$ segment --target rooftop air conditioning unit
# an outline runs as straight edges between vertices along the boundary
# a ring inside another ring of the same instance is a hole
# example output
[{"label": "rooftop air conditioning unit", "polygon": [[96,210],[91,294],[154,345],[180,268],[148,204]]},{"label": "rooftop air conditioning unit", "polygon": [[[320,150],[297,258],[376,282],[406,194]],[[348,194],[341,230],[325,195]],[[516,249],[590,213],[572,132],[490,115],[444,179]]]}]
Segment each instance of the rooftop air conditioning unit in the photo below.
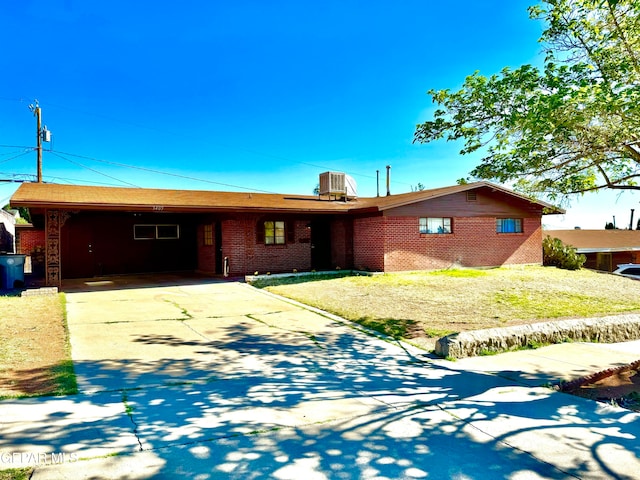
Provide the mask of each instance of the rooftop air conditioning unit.
[{"label": "rooftop air conditioning unit", "polygon": [[320,174],[319,179],[319,195],[327,195],[336,197],[349,199],[357,197],[356,184],[355,180],[352,177],[341,172],[325,172]]}]

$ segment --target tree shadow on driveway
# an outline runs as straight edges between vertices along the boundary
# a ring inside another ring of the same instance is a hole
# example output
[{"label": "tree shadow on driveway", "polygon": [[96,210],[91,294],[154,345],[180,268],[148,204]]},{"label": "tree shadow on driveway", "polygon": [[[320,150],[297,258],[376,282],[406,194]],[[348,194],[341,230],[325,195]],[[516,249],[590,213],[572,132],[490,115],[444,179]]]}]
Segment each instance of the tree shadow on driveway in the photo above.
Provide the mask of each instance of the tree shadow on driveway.
[{"label": "tree shadow on driveway", "polygon": [[[95,393],[48,399],[7,400],[0,402],[0,452],[65,452],[81,458],[102,457],[97,459],[37,469],[34,478],[53,469],[76,469],[77,478],[104,478],[103,467],[123,478],[220,478],[330,478],[514,478],[525,475],[547,478],[625,476],[635,474],[640,464],[640,416],[541,388],[526,388],[494,375],[449,369],[443,362],[424,361],[392,344],[342,329],[323,333],[321,349],[311,337],[286,330],[267,337],[242,323],[221,328],[219,339],[192,341],[193,358],[127,359],[76,362],[77,372],[105,388]],[[132,339],[139,345],[183,348],[181,339],[170,335],[143,334]]]}]

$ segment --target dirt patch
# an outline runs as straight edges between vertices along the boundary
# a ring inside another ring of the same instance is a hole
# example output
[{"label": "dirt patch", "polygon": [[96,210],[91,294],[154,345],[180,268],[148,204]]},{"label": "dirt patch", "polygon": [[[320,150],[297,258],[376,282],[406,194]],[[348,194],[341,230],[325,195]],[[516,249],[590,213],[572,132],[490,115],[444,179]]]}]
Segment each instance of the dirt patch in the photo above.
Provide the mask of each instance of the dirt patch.
[{"label": "dirt patch", "polygon": [[627,365],[610,369],[570,382],[559,385],[558,389],[566,393],[619,406],[625,408],[640,412],[640,360]]},{"label": "dirt patch", "polygon": [[62,394],[74,389],[69,383],[73,375],[69,352],[65,322],[63,296],[55,294],[29,297],[21,297],[5,296],[0,298],[0,397],[11,396]]}]

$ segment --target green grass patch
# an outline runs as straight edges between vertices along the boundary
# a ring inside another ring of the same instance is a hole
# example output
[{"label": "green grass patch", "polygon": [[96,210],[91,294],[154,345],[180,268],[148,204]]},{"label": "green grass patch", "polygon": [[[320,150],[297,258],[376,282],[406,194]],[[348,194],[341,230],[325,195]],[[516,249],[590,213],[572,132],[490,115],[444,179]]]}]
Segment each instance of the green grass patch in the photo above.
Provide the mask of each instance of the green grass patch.
[{"label": "green grass patch", "polygon": [[395,339],[400,339],[409,336],[409,331],[417,326],[415,320],[385,318],[377,318],[363,317],[355,321],[365,327],[381,333]]},{"label": "green grass patch", "polygon": [[506,291],[495,292],[492,297],[495,304],[509,310],[513,318],[530,319],[544,318],[549,319],[572,316],[577,317],[587,317],[599,314],[606,314],[621,313],[639,310],[640,302],[634,302],[627,304],[621,304],[614,302],[611,298],[594,295],[589,295],[573,292],[552,291],[546,292],[532,292],[519,290],[514,292]]},{"label": "green grass patch", "polygon": [[59,295],[63,319],[62,317],[65,337],[65,354],[66,358],[53,367],[51,371],[57,385],[54,395],[63,395],[78,394],[77,382],[73,362],[71,358],[71,348],[67,315],[67,302],[65,293]]},{"label": "green grass patch", "polygon": [[0,480],[28,480],[31,476],[34,470],[31,466],[26,468],[15,468],[0,470]]},{"label": "green grass patch", "polygon": [[425,327],[424,329],[424,333],[426,337],[433,338],[439,338],[456,333],[459,333],[454,330],[442,329],[438,329]]},{"label": "green grass patch", "polygon": [[51,395],[57,395],[55,396],[77,394],[78,392],[77,381],[73,363],[71,359],[68,359],[63,361],[51,368],[51,373],[57,386],[55,390]]},{"label": "green grass patch", "polygon": [[347,270],[336,273],[305,273],[291,274],[291,276],[273,277],[261,277],[249,283],[253,286],[262,289],[272,286],[289,285],[303,284],[310,282],[316,282],[326,280],[332,280],[352,276],[353,274],[351,271]]},{"label": "green grass patch", "polygon": [[439,270],[426,273],[431,276],[444,276],[454,278],[474,278],[483,277],[488,275],[487,271],[483,270],[471,269],[449,269],[445,270]]}]

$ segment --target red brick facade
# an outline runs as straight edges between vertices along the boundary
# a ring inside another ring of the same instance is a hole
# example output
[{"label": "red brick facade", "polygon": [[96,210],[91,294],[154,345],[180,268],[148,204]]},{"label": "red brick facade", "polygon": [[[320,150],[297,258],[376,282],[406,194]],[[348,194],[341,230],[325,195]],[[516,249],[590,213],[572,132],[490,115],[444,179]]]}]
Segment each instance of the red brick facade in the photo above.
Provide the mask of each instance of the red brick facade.
[{"label": "red brick facade", "polygon": [[[241,198],[231,195],[229,205],[217,208],[200,204],[200,194],[190,199],[196,205],[189,208],[182,203],[172,211],[166,206],[137,207],[126,210],[115,204],[108,210],[56,208],[61,220],[57,238],[46,238],[43,229],[18,229],[17,252],[31,254],[39,249],[44,256],[46,245],[57,246],[47,252],[56,254],[57,263],[47,260],[49,266],[60,266],[61,278],[79,278],[102,275],[164,271],[195,270],[210,274],[222,275],[226,265],[230,276],[269,272],[274,273],[328,269],[357,269],[388,272],[441,269],[458,265],[472,267],[542,263],[542,238],[541,221],[543,205],[491,185],[481,184],[475,187],[457,186],[446,189],[343,202],[306,198],[250,195]],[[420,218],[450,219],[451,234],[424,234],[419,231]],[[265,241],[265,221],[285,222],[284,244],[268,245]],[[151,238],[136,236],[136,227],[175,226],[180,235]],[[496,218],[521,219],[522,233],[505,233],[496,232]],[[141,201],[154,192],[143,190]],[[184,202],[185,192],[179,192],[179,202]],[[49,211],[45,209],[38,214],[40,218]],[[103,194],[116,195],[110,190]]]},{"label": "red brick facade", "polygon": [[426,270],[448,268],[456,265],[472,267],[518,264],[538,264],[542,262],[542,253],[541,246],[542,234],[540,218],[523,218],[523,233],[501,234],[496,232],[496,218],[486,217],[453,217],[452,234],[419,234],[419,217],[397,217],[387,216],[358,219],[354,221],[354,267],[358,269],[392,272],[397,271]]},{"label": "red brick facade", "polygon": [[[238,216],[232,219],[223,220],[221,225],[222,231],[222,256],[227,259],[229,267],[229,275],[233,276],[258,273],[290,272],[294,270],[304,271],[311,269],[311,252],[309,239],[310,233],[307,227],[308,221],[275,215],[267,217],[247,214]],[[263,241],[259,243],[257,231],[263,221],[267,219],[282,220],[292,225],[293,238],[287,238],[285,245],[265,245]]]},{"label": "red brick facade", "polygon": [[30,255],[35,251],[39,249],[44,250],[45,242],[45,234],[44,230],[35,228],[29,225],[22,226],[18,225],[16,229],[16,253]]},{"label": "red brick facade", "polygon": [[354,235],[353,239],[354,261],[353,267],[360,270],[377,271],[384,271],[385,243],[385,217],[381,216],[374,217],[358,218],[354,220]]}]

